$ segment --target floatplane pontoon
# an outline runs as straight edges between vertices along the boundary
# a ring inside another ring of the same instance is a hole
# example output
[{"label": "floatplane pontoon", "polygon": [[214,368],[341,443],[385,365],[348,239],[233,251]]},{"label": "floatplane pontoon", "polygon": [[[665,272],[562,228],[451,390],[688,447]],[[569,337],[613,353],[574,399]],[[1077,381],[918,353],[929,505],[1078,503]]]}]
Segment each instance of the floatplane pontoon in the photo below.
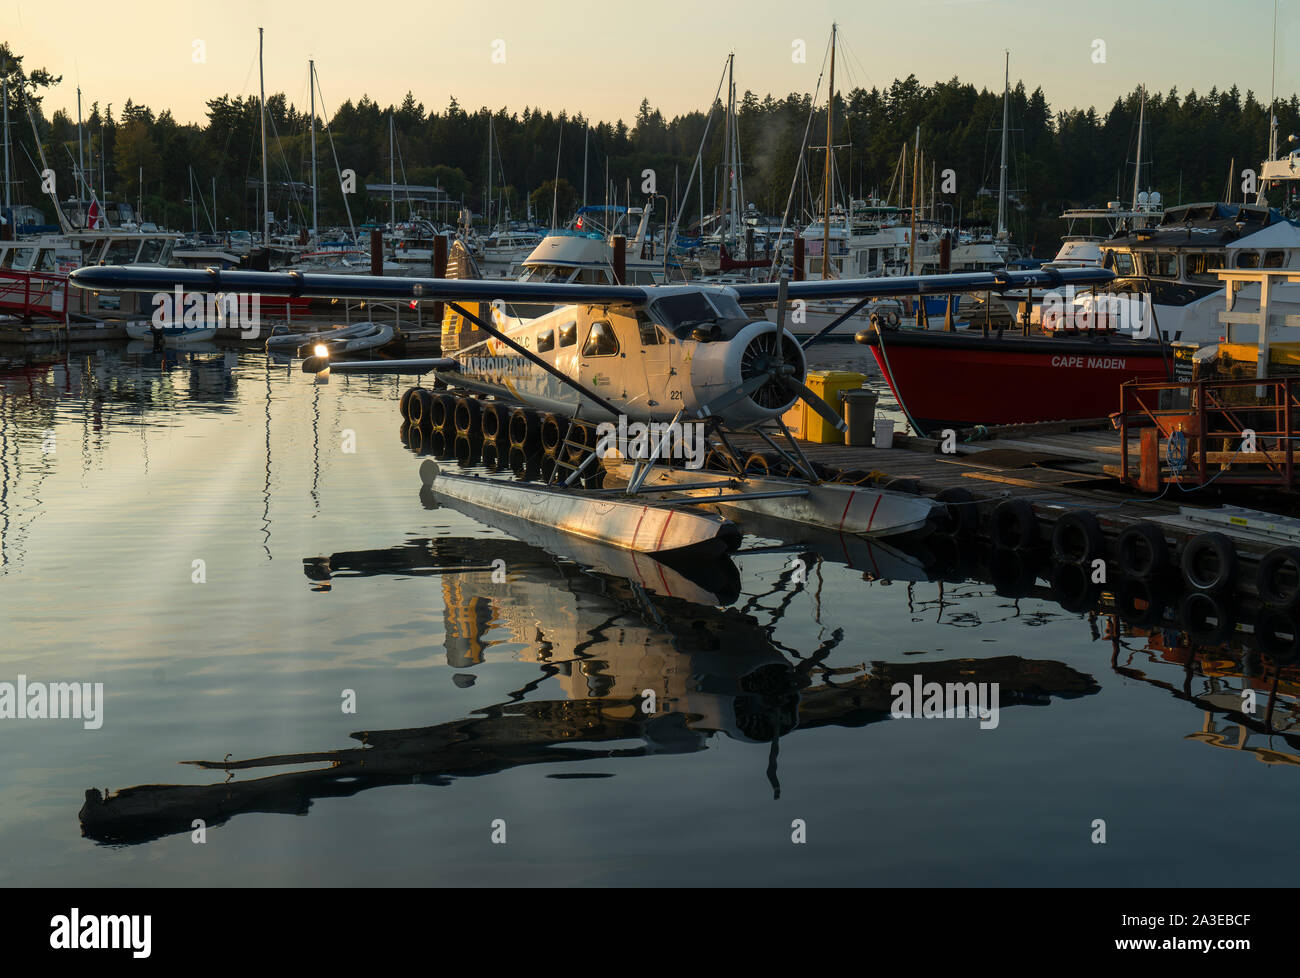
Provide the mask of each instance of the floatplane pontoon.
[{"label": "floatplane pontoon", "polygon": [[[564,444],[544,485],[449,473],[427,462],[421,476],[436,492],[633,552],[682,556],[731,550],[740,542],[739,528],[713,509],[755,513],[847,534],[879,537],[924,531],[945,507],[921,496],[864,485],[824,482],[781,418],[800,399],[837,429],[845,430],[841,416],[807,388],[804,349],[879,297],[1091,285],[1111,280],[1111,272],[1099,268],[701,286],[644,286],[402,278],[90,266],[72,273],[76,286],[100,290],[160,291],[178,288],[200,292],[444,302],[466,328],[454,357],[331,363],[328,353],[304,359],[303,370],[325,380],[331,370],[433,375],[437,383],[475,400],[475,417],[485,404],[516,405],[567,419],[563,431],[582,431],[584,441],[561,435]],[[802,344],[783,326],[788,302],[854,299],[843,315]],[[755,477],[732,441],[738,433],[759,436],[793,474],[788,478]],[[667,465],[688,428],[706,443],[721,472]],[[655,433],[638,448],[607,451],[587,435],[638,424]],[[603,464],[619,488],[582,489],[584,480]],[[533,318],[510,315],[510,303],[546,304],[554,310]],[[742,307],[776,303],[777,323],[748,315]],[[432,403],[432,394],[416,388],[421,404]]]}]

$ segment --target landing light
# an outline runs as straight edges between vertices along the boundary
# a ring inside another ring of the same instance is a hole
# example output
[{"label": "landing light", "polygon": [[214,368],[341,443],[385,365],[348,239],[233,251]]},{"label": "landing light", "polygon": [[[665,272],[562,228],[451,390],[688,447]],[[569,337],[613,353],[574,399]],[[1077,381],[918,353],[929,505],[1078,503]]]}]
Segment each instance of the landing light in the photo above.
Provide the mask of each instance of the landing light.
[{"label": "landing light", "polygon": [[319,357],[328,357],[329,353],[328,347],[323,344],[316,344],[313,349],[314,354]]}]

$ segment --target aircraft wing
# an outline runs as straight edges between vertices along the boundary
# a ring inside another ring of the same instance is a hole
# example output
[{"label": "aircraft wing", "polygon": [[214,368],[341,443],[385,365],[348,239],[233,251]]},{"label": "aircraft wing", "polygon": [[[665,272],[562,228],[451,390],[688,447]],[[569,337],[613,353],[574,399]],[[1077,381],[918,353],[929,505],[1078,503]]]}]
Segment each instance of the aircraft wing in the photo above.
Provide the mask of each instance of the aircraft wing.
[{"label": "aircraft wing", "polygon": [[169,292],[178,287],[185,292],[220,293],[240,293],[309,298],[338,298],[480,302],[494,301],[547,303],[557,305],[603,303],[644,304],[649,297],[646,289],[638,286],[522,282],[507,280],[449,279],[390,276],[333,275],[328,274],[207,269],[180,269],[163,267],[94,265],[77,269],[70,275],[73,284],[84,289],[104,291]]},{"label": "aircraft wing", "polygon": [[[1059,289],[1068,285],[1087,286],[1109,283],[1114,277],[1113,271],[1099,268],[1072,268],[1011,271],[964,272],[918,276],[885,276],[862,279],[837,279],[792,281],[788,283],[788,299],[859,299],[882,297],[977,292],[1002,292],[1019,289]],[[730,286],[742,304],[776,302],[778,290],[777,283],[750,283]]]}]

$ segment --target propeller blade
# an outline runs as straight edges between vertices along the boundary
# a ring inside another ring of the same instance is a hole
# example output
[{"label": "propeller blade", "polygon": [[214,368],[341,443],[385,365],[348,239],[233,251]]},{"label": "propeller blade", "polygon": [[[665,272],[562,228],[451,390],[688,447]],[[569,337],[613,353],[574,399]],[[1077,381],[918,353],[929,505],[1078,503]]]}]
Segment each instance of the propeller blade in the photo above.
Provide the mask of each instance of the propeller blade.
[{"label": "propeller blade", "polygon": [[720,412],[748,396],[771,379],[773,375],[769,372],[764,372],[756,375],[735,388],[722,394],[701,408],[701,415],[706,416]]},{"label": "propeller blade", "polygon": [[828,423],[835,427],[839,432],[844,432],[847,426],[841,417],[813,391],[803,383],[789,376],[780,377],[782,383],[788,387],[798,392],[800,397]]},{"label": "propeller blade", "polygon": [[779,281],[776,314],[776,361],[779,366],[784,364],[783,348],[784,344],[784,326],[788,289],[788,277],[782,276]]}]

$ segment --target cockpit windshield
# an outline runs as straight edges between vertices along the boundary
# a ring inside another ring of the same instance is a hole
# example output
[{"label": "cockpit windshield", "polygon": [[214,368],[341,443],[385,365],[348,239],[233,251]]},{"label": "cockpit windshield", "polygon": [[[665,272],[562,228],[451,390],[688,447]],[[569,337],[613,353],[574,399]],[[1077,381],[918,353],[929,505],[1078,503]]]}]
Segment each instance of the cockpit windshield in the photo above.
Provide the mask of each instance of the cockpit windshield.
[{"label": "cockpit windshield", "polygon": [[730,296],[724,293],[706,293],[702,291],[691,291],[660,297],[651,307],[659,321],[680,339],[686,338],[695,326],[718,319],[741,319],[745,316],[738,303]]}]

